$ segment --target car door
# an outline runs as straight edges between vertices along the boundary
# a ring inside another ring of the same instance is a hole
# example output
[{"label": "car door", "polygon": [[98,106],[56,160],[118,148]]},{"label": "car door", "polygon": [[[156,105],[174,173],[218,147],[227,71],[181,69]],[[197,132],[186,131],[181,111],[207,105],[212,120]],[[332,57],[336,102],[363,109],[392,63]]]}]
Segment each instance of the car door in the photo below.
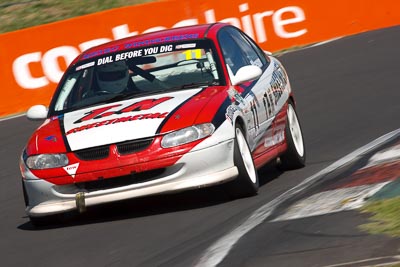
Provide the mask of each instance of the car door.
[{"label": "car door", "polygon": [[271,78],[271,72],[269,66],[269,62],[264,55],[264,52],[248,37],[244,33],[233,27],[227,27],[219,33],[219,39],[225,62],[235,75],[241,66],[254,65],[260,67],[263,73],[259,79],[236,86],[235,90],[239,92],[246,104],[245,114],[247,121],[247,125],[248,139],[250,147],[253,152],[254,157],[258,157],[271,148],[265,141],[271,139],[272,135],[273,127],[272,123],[275,112],[273,108],[275,99],[273,94],[269,87],[269,82]]}]

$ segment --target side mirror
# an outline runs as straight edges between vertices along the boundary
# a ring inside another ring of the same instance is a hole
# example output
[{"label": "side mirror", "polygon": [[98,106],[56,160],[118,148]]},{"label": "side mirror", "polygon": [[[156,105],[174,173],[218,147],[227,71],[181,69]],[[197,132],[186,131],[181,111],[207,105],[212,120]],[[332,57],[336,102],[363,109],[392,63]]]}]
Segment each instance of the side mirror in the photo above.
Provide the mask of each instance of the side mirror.
[{"label": "side mirror", "polygon": [[47,108],[43,105],[35,105],[31,107],[28,110],[26,115],[28,119],[33,120],[43,120],[47,118],[47,114],[48,114]]},{"label": "side mirror", "polygon": [[[237,72],[236,75],[230,75],[231,77],[232,83],[233,85],[237,85],[245,82],[250,81],[257,79],[262,75],[262,71],[260,67],[252,65],[242,66]],[[229,72],[231,72],[230,68],[228,67]]]}]

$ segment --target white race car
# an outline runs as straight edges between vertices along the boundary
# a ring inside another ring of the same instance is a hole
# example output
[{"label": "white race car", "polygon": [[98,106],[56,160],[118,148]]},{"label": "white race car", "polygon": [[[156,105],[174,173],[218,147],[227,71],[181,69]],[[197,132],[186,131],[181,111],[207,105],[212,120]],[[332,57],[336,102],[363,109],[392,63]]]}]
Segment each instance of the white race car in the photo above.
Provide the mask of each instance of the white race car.
[{"label": "white race car", "polygon": [[227,191],[233,197],[251,196],[257,193],[259,185],[257,169],[273,159],[280,158],[280,166],[285,169],[304,167],[305,161],[305,151],[301,129],[295,110],[295,101],[286,72],[278,60],[258,47],[256,43],[240,30],[228,24],[216,23],[178,28],[145,34],[111,42],[85,51],[69,66],[56,90],[49,107],[38,105],[31,107],[27,113],[29,119],[46,120],[33,134],[23,151],[20,164],[27,213],[34,224],[45,222],[48,216],[74,210],[82,212],[89,206],[138,197],[191,189],[225,183]]}]

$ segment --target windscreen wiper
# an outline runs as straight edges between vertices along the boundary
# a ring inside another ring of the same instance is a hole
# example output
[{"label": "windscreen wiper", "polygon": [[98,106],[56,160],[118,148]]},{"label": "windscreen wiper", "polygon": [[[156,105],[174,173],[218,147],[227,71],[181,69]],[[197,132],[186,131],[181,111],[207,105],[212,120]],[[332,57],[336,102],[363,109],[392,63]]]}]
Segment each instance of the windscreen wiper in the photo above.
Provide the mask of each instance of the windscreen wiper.
[{"label": "windscreen wiper", "polygon": [[201,87],[205,87],[219,85],[218,81],[214,80],[216,81],[209,82],[211,81],[199,82],[195,82],[182,85],[172,88],[173,89],[187,89]]}]

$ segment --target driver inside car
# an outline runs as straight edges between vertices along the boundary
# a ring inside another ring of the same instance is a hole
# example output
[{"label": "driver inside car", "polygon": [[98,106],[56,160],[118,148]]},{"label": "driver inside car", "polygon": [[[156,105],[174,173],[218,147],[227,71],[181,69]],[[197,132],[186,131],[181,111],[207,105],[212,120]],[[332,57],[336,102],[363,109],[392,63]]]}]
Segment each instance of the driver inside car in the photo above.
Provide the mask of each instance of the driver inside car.
[{"label": "driver inside car", "polygon": [[96,79],[100,92],[108,93],[113,94],[117,94],[122,92],[127,89],[128,83],[130,77],[128,67],[125,61],[118,61],[98,66],[96,70]]},{"label": "driver inside car", "polygon": [[128,67],[125,61],[119,61],[101,65],[96,67],[94,74],[94,83],[90,90],[83,94],[82,98],[90,98],[94,96],[106,95],[110,94],[112,95],[116,94],[120,94],[128,91],[128,84],[130,77],[130,72]]}]

